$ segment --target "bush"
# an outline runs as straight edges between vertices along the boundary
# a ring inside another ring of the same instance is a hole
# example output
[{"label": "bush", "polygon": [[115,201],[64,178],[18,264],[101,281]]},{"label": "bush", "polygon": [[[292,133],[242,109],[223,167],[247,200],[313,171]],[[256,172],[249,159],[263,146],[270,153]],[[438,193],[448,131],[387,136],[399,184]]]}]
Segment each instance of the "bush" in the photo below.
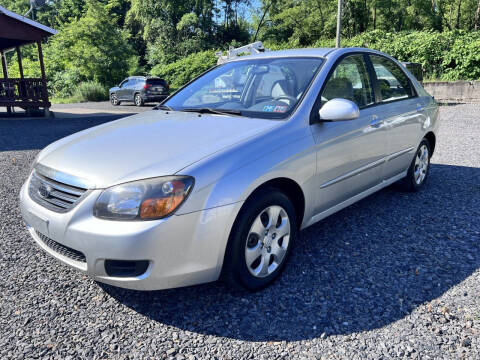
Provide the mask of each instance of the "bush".
[{"label": "bush", "polygon": [[171,63],[167,65],[157,65],[152,68],[151,75],[163,78],[168,81],[172,88],[179,88],[203,72],[215,65],[217,61],[214,50],[206,51],[192,54],[180,60]]},{"label": "bush", "polygon": [[97,82],[93,81],[89,81],[87,82],[82,82],[74,89],[72,98],[76,102],[100,101],[108,100],[108,93],[104,86]]},{"label": "bush", "polygon": [[[424,72],[425,79],[456,80],[480,80],[480,33],[457,30],[445,32],[425,31],[408,31],[397,33],[392,33],[380,30],[374,30],[349,38],[342,38],[342,46],[351,47],[365,47],[382,51],[394,57],[400,61],[421,62]],[[292,43],[265,43],[266,47],[272,50],[278,50],[299,47]],[[319,39],[310,46],[317,47],[335,47],[335,39]]]}]

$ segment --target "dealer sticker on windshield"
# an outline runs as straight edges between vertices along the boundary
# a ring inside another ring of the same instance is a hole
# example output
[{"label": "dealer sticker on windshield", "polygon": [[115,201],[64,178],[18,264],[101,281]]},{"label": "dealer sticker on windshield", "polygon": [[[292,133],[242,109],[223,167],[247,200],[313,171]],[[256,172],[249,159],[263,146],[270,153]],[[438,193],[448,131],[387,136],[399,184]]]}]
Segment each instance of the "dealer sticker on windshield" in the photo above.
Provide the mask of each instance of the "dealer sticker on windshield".
[{"label": "dealer sticker on windshield", "polygon": [[272,112],[283,113],[287,111],[288,107],[289,106],[285,106],[277,105],[278,106],[272,105],[267,105],[263,107],[263,111],[266,112]]}]

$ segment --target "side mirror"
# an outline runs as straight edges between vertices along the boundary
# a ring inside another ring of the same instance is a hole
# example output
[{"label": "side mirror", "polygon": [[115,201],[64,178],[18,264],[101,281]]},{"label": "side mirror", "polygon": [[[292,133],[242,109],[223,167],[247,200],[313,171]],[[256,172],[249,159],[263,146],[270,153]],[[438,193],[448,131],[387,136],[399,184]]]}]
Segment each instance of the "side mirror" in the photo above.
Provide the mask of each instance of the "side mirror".
[{"label": "side mirror", "polygon": [[335,98],[330,100],[323,105],[319,112],[319,116],[320,122],[325,121],[340,121],[351,120],[355,119],[359,117],[359,109],[357,105],[353,102],[349,100],[340,98]]}]

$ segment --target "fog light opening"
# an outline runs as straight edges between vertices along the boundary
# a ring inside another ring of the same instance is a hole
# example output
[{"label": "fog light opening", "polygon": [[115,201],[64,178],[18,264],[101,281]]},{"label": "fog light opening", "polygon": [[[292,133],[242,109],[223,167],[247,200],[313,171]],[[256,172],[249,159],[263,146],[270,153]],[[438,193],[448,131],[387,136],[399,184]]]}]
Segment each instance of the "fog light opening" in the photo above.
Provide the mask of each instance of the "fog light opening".
[{"label": "fog light opening", "polygon": [[122,260],[113,260],[109,259],[105,261],[105,270],[108,276],[115,277],[135,277],[143,275],[147,270],[149,265],[149,261],[147,260],[128,261]]}]

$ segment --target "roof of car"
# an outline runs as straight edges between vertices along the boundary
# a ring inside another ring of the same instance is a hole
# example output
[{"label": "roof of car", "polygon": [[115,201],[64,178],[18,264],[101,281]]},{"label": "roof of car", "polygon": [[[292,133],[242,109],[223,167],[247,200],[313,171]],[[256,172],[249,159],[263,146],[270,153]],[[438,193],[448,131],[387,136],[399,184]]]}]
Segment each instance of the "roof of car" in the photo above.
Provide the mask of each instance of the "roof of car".
[{"label": "roof of car", "polygon": [[293,49],[274,51],[267,51],[252,55],[242,56],[237,58],[229,59],[229,61],[236,61],[241,59],[243,60],[249,58],[260,58],[283,57],[325,57],[331,52],[338,49],[332,48],[305,48],[303,49]]},{"label": "roof of car", "polygon": [[152,76],[131,76],[127,78],[130,79],[139,79],[146,80],[150,79],[157,80],[164,80],[163,78]]},{"label": "roof of car", "polygon": [[356,47],[350,48],[309,48],[293,49],[274,51],[267,51],[260,53],[252,55],[242,56],[235,58],[230,59],[226,62],[234,61],[238,61],[248,59],[258,58],[291,57],[319,57],[326,58],[334,54],[341,54],[351,52],[358,52],[381,53],[381,52],[372,49]]}]

